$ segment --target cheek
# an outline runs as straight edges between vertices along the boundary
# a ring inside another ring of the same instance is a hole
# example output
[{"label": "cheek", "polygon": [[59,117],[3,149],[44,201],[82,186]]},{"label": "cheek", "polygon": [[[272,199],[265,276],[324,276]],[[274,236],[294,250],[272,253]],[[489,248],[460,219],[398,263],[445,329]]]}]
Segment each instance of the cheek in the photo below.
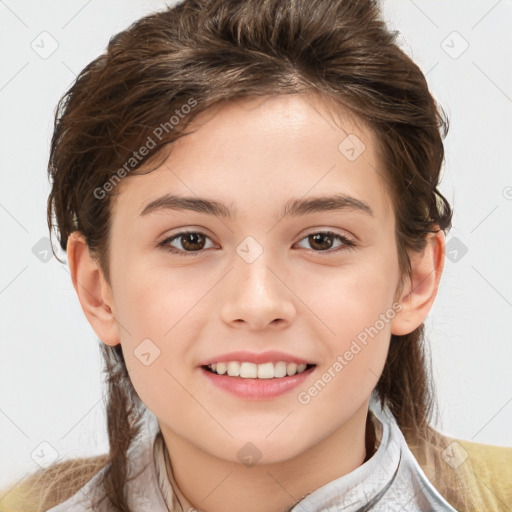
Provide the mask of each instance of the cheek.
[{"label": "cheek", "polygon": [[[327,351],[322,366],[318,368],[316,379],[308,388],[303,389],[297,398],[308,414],[327,425],[335,418],[338,423],[344,422],[354,414],[368,398],[378,382],[386,361],[391,334],[391,322],[395,312],[392,307],[392,288],[383,281],[374,280],[370,275],[358,274],[359,279],[349,278],[330,283],[328,289],[318,295],[324,301],[319,308],[322,320],[331,329],[322,337]],[[326,295],[331,296],[329,300],[325,299]]]},{"label": "cheek", "polygon": [[356,258],[349,264],[335,268],[331,268],[321,273],[306,272],[297,283],[297,293],[311,310],[332,337],[341,340],[351,339],[366,327],[370,327],[384,315],[392,309],[394,294],[398,280],[398,272],[392,261],[385,261],[376,257],[367,257],[360,260]]},{"label": "cheek", "polygon": [[164,271],[160,268],[122,268],[117,269],[119,278],[114,286],[115,291],[116,317],[121,326],[120,331],[123,352],[130,377],[137,392],[149,409],[156,410],[162,406],[162,401],[172,400],[176,402],[189,398],[178,383],[183,381],[183,377],[192,363],[190,351],[191,326],[200,326],[201,318],[207,315],[207,303],[201,299],[208,289],[201,279],[191,279],[190,272]]},{"label": "cheek", "polygon": [[316,279],[311,278],[302,281],[302,293],[308,297],[307,303],[319,319],[318,325],[325,334],[323,338],[328,352],[325,380],[336,382],[331,388],[337,388],[342,395],[348,390],[351,395],[355,393],[369,394],[379,378],[385,363],[391,335],[391,323],[396,313],[393,307],[393,298],[399,272],[391,259],[386,260],[375,257],[338,269],[327,278],[321,280],[322,285],[314,287]]},{"label": "cheek", "polygon": [[127,326],[127,330],[136,337],[153,337],[164,340],[179,322],[198,302],[204,293],[204,284],[201,279],[191,277],[190,269],[167,269],[160,267],[150,267],[140,264],[121,267],[117,270],[118,279],[114,286],[115,292],[116,317]]}]

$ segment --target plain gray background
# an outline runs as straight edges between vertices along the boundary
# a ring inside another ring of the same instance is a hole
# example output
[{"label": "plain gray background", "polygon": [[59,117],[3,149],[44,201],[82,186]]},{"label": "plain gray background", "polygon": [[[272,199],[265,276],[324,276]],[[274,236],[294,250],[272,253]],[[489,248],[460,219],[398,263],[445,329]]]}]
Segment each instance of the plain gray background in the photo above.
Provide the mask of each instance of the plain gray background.
[{"label": "plain gray background", "polygon": [[[53,258],[44,259],[47,246],[46,201],[49,190],[46,170],[54,107],[77,73],[104,50],[110,37],[140,17],[165,5],[162,1],[110,0],[24,1],[0,0],[0,146],[0,226],[1,230],[0,277],[1,338],[0,369],[0,487],[17,480],[53,459],[107,452],[99,342],[83,314],[70,279],[68,268]],[[510,71],[512,5],[510,1],[387,0],[383,4],[390,26],[400,31],[401,43],[426,74],[430,88],[450,117],[450,132],[446,140],[446,163],[440,188],[454,208],[453,228],[447,237],[448,255],[438,296],[427,322],[442,421],[436,426],[448,435],[477,442],[512,446],[512,352],[511,319],[512,297],[512,172],[512,79]]]}]

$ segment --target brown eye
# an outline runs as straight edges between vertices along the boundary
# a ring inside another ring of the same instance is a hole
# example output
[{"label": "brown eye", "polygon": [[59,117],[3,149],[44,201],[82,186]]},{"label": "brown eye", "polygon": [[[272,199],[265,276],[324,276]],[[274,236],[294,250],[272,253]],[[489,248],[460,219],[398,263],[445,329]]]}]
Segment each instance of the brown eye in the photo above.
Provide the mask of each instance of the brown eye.
[{"label": "brown eye", "polygon": [[[342,235],[328,231],[325,232],[321,232],[311,233],[301,240],[307,240],[307,241],[314,252],[320,253],[324,252],[330,254],[337,252],[344,249],[355,249],[356,243]],[[333,249],[336,240],[341,242]]]},{"label": "brown eye", "polygon": [[313,234],[308,236],[308,239],[312,247],[319,250],[327,250],[331,248],[333,244],[333,236],[325,233],[319,233]]},{"label": "brown eye", "polygon": [[186,233],[179,237],[181,241],[183,247],[187,250],[200,250],[204,248],[205,242],[205,238],[202,234],[198,233]]},{"label": "brown eye", "polygon": [[166,239],[159,244],[159,246],[164,248],[173,253],[180,255],[188,255],[185,253],[192,253],[199,252],[205,249],[205,245],[209,237],[199,232],[189,231],[191,232],[182,232]]}]

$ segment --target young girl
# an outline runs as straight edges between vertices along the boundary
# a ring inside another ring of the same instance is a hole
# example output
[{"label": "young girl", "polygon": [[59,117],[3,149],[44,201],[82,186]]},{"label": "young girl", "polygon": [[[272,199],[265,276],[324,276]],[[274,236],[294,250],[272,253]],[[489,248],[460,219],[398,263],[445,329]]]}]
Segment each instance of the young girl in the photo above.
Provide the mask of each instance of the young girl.
[{"label": "young girl", "polygon": [[57,227],[61,247],[66,250],[73,284],[86,317],[100,339],[107,374],[109,454],[55,464],[6,494],[1,510],[206,512],[510,510],[511,450],[446,438],[430,426],[434,403],[424,337],[424,323],[435,298],[444,264],[445,234],[451,226],[452,208],[438,190],[447,122],[431,95],[422,72],[398,47],[371,0],[189,0],[142,19],[111,39],[107,52],[86,66],[58,106],[49,165],[52,187],[48,203],[49,228]]}]

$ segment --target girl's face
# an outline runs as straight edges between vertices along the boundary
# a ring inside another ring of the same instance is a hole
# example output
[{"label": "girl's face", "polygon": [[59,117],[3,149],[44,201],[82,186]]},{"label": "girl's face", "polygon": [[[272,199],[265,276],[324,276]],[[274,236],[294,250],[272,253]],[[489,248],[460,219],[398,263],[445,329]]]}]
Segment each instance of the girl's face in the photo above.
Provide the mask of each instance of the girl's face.
[{"label": "girl's face", "polygon": [[[238,463],[247,451],[262,463],[284,461],[307,450],[348,424],[354,416],[366,417],[369,397],[381,374],[399,307],[395,301],[399,275],[392,204],[384,183],[374,135],[342,115],[341,129],[314,98],[295,95],[232,102],[196,119],[195,132],[178,140],[164,165],[150,173],[122,180],[116,189],[111,232],[111,306],[131,380],[142,401],[157,416],[167,443],[186,443],[212,456]],[[245,351],[255,354],[276,350],[316,365],[299,384],[276,396],[239,396],[214,384],[201,365],[234,351]],[[335,195],[357,199],[359,207],[341,207],[344,202],[326,201]],[[208,206],[197,207],[199,200],[215,204],[216,216]],[[182,201],[173,209],[171,195]],[[176,236],[188,230],[196,235]]]}]

